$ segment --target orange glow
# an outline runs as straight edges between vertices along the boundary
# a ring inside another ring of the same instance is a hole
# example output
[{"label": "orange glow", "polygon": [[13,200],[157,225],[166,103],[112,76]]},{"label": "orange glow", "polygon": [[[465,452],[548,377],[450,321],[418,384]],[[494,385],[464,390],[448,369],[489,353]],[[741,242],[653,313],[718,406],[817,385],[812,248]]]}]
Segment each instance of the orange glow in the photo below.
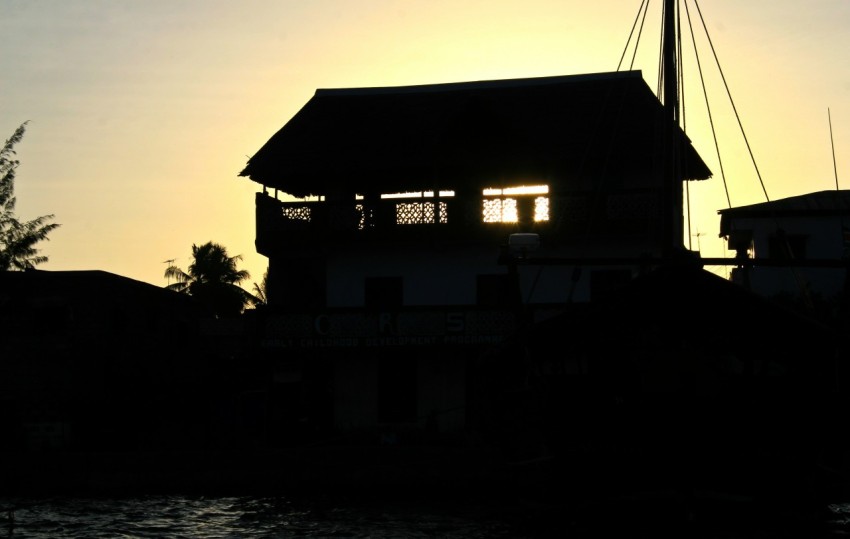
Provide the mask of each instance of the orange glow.
[{"label": "orange glow", "polygon": [[[596,73],[616,70],[641,2],[559,0],[431,2],[421,4],[394,0],[355,2],[255,0],[247,10],[241,3],[207,0],[199,10],[196,3],[86,2],[12,3],[3,35],[19,54],[5,54],[0,61],[6,84],[0,127],[7,138],[23,121],[33,120],[18,148],[21,164],[16,181],[17,211],[23,219],[52,213],[61,227],[38,247],[50,258],[44,270],[100,269],[165,286],[163,259],[187,266],[192,244],[216,240],[240,256],[257,281],[269,262],[255,251],[254,195],[261,187],[237,174],[255,152],[321,88],[372,87]],[[702,9],[726,80],[720,80],[702,39],[698,42],[732,206],[765,201],[761,185],[749,158],[751,149],[771,200],[831,187],[835,184],[827,111],[831,105],[839,180],[845,188],[843,156],[850,141],[850,111],[844,110],[850,66],[845,57],[850,11],[842,0],[808,2],[777,0],[765,2],[715,2]],[[705,232],[700,246],[704,256],[725,256],[717,210],[727,206],[721,169],[703,109],[702,80],[690,56],[683,63],[688,135],[716,176],[689,186],[688,226]],[[660,6],[650,8],[637,61],[625,57],[624,68],[640,70],[651,89],[657,86]],[[750,146],[743,146],[737,129],[739,116]],[[501,190],[495,196],[548,195]],[[725,94],[727,85],[737,107],[732,111]],[[684,230],[686,245],[694,232]]]},{"label": "orange glow", "polygon": [[549,192],[549,185],[535,185],[527,186],[523,185],[519,186],[504,188],[485,188],[482,193],[486,196],[499,196],[503,195],[507,196],[514,195],[545,194]]},{"label": "orange glow", "polygon": [[[434,198],[434,191],[425,191],[423,192],[408,192],[400,193],[382,194],[380,198],[384,199],[411,198]],[[454,191],[439,191],[439,197],[454,197]]]}]

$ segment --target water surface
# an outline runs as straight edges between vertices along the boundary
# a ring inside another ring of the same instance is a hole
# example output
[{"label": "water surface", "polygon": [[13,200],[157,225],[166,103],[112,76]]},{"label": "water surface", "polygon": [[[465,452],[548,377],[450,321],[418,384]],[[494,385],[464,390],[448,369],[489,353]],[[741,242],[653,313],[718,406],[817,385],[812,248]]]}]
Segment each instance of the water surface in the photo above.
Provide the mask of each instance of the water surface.
[{"label": "water surface", "polygon": [[706,513],[695,515],[669,504],[653,508],[626,505],[622,501],[591,510],[528,502],[499,503],[444,501],[394,501],[390,495],[383,501],[316,497],[305,501],[276,496],[226,496],[218,497],[158,495],[115,498],[80,497],[22,498],[0,498],[0,509],[14,508],[14,521],[0,519],[0,539],[195,538],[199,539],[252,538],[447,538],[495,539],[679,537],[707,539],[779,538],[824,539],[850,536],[850,503],[830,504],[811,520],[716,519]]}]

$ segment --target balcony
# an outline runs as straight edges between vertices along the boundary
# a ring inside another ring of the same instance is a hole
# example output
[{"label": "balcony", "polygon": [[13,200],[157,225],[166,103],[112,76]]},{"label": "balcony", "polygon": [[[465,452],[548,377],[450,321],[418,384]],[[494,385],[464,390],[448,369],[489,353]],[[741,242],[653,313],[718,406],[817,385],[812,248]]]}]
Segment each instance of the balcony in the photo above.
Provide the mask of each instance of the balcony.
[{"label": "balcony", "polygon": [[492,241],[496,246],[507,237],[505,233],[518,229],[519,223],[482,223],[478,200],[472,205],[459,198],[432,199],[426,200],[392,199],[345,201],[309,201],[283,202],[259,192],[256,197],[256,242],[258,252],[268,255],[281,245],[290,247],[360,243],[399,243],[410,244],[439,241]]},{"label": "balcony", "polygon": [[[659,222],[655,194],[643,191],[609,193],[598,197],[588,192],[558,196],[504,196],[413,198],[384,198],[367,200],[328,201],[324,200],[283,202],[262,192],[256,194],[256,246],[259,253],[268,256],[283,249],[318,247],[357,243],[371,243],[408,245],[442,243],[486,242],[498,247],[513,232],[538,232],[545,236],[548,243],[572,242],[590,238],[597,240],[608,238],[639,237],[645,239],[657,232]],[[558,219],[550,219],[550,215],[558,215]]]}]

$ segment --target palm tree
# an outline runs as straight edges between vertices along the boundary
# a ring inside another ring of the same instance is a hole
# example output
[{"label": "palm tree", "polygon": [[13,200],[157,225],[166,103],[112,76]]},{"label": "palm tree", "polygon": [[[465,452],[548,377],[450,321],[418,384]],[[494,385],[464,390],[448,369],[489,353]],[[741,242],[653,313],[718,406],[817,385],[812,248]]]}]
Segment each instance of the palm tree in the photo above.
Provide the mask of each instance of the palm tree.
[{"label": "palm tree", "polygon": [[29,221],[20,221],[15,214],[16,198],[14,194],[14,180],[19,161],[15,157],[14,147],[23,137],[27,122],[24,122],[5,143],[0,150],[0,271],[29,269],[48,260],[47,256],[39,255],[35,245],[42,240],[46,240],[49,233],[60,225],[48,222],[54,215],[45,215]]},{"label": "palm tree", "polygon": [[263,275],[262,279],[260,283],[254,283],[253,286],[254,296],[257,300],[253,305],[266,305],[268,302],[267,294],[268,284],[268,269],[266,269]]},{"label": "palm tree", "polygon": [[190,295],[217,317],[235,316],[241,313],[247,304],[255,304],[258,299],[240,287],[240,283],[250,278],[249,271],[237,269],[237,262],[241,259],[241,255],[229,256],[225,247],[212,241],[199,246],[194,243],[192,247],[192,262],[186,272],[174,265],[170,265],[165,271],[165,277],[177,281],[165,287],[171,290]]}]

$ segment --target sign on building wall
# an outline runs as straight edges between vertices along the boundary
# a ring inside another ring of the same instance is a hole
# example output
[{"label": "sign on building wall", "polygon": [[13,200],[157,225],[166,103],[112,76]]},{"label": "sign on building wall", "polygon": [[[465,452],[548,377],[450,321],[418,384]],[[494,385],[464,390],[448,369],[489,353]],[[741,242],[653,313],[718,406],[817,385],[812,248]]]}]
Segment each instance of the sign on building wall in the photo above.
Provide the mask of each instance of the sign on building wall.
[{"label": "sign on building wall", "polygon": [[352,313],[336,312],[332,313],[271,315],[266,318],[261,345],[270,348],[376,347],[456,345],[479,345],[500,343],[517,328],[517,313],[505,310],[480,310],[430,311]]}]

